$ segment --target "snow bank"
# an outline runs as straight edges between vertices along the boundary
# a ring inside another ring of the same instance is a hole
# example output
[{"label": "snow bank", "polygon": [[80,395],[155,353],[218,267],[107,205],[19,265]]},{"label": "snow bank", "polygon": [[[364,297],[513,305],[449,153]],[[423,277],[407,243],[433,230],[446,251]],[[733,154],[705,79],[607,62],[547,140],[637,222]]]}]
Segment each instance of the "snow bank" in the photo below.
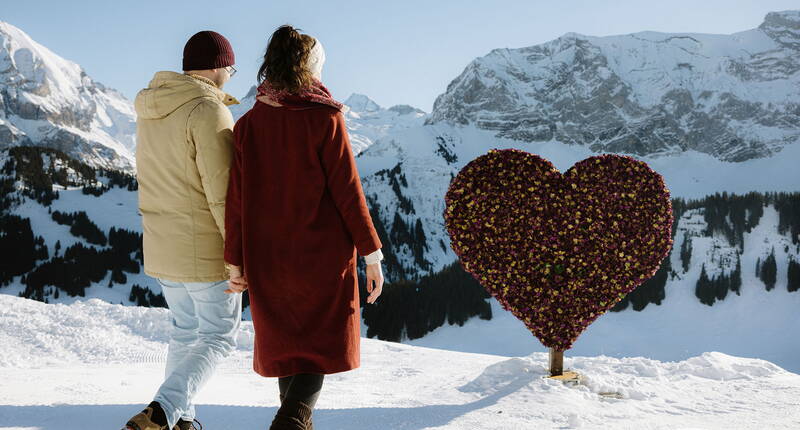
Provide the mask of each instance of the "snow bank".
[{"label": "snow bank", "polygon": [[[60,304],[47,304],[22,298],[5,295],[0,295],[0,349],[0,367],[14,367],[21,368],[42,367],[72,363],[84,363],[163,362],[166,356],[166,344],[169,335],[170,323],[167,309],[113,305],[99,299],[79,300],[70,305]],[[245,322],[238,339],[239,349],[252,350],[253,342],[252,322]]]},{"label": "snow bank", "polygon": [[[733,429],[800,429],[800,377],[764,360],[741,358],[711,351],[679,362],[663,362],[640,357],[627,358],[566,356],[565,366],[582,374],[584,382],[575,386],[547,378],[545,353],[510,358],[493,355],[458,352],[363,339],[361,368],[327,376],[315,413],[315,427],[321,430],[436,429]],[[70,304],[47,304],[0,294],[0,408],[0,429],[74,430],[116,428],[149,401],[161,380],[169,323],[167,310],[111,305],[95,298]],[[197,399],[198,418],[208,428],[265,429],[278,407],[276,378],[258,378],[252,371],[252,325],[245,322],[238,349],[221,366]]]}]

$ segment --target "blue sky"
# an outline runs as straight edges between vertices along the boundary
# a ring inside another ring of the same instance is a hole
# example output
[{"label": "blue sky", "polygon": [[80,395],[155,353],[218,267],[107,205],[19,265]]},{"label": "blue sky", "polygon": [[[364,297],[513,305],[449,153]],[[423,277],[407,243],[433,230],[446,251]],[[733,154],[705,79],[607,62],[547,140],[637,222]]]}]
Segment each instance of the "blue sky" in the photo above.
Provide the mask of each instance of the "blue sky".
[{"label": "blue sky", "polygon": [[798,0],[686,0],[658,1],[600,0],[524,1],[499,0],[485,1],[451,0],[403,1],[169,1],[96,1],[4,1],[0,19],[15,25],[58,54],[82,65],[95,80],[117,89],[130,98],[159,70],[180,70],[183,44],[196,31],[211,29],[224,34],[234,46],[239,72],[224,89],[240,98],[256,81],[255,75],[270,34],[281,24],[289,23],[322,40],[328,55],[322,81],[342,100],[354,92],[366,94],[381,105],[409,104],[430,112],[435,99],[469,62],[495,48],[530,46],[551,40],[567,32],[601,36],[641,31],[688,32],[727,34],[759,26],[766,12],[800,8]]}]

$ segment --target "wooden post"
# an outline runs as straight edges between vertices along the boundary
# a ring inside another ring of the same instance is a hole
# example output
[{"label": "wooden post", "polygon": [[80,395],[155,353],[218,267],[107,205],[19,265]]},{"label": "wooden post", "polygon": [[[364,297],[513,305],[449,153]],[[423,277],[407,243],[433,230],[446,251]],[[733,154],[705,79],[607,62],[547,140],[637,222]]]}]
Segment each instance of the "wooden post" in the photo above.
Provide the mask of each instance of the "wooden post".
[{"label": "wooden post", "polygon": [[549,360],[550,376],[561,376],[563,373],[563,361],[564,351],[560,351],[550,347],[549,352]]}]

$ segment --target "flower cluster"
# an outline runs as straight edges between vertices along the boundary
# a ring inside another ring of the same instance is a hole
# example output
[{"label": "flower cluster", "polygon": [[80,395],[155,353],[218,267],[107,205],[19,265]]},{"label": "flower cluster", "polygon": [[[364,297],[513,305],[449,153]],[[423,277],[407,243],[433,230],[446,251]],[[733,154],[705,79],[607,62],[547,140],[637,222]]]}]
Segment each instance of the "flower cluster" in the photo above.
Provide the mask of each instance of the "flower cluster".
[{"label": "flower cluster", "polygon": [[566,351],[590,324],[643,282],[654,274],[672,247],[671,229],[673,221],[670,196],[662,177],[643,162],[628,156],[605,154],[588,158],[577,163],[562,175],[549,161],[536,155],[514,149],[494,149],[467,164],[452,181],[446,194],[444,217],[451,244],[464,269],[474,276],[504,308],[520,319],[545,346]]}]

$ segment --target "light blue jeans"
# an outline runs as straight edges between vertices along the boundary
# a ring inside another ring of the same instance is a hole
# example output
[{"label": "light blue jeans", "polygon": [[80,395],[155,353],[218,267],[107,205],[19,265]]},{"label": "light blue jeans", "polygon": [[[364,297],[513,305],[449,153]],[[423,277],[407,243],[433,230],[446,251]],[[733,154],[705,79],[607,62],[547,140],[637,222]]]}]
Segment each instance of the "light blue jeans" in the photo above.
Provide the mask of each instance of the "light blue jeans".
[{"label": "light blue jeans", "polygon": [[172,322],[165,374],[165,379],[154,398],[162,406],[168,421],[168,428],[172,429],[180,418],[192,421],[195,417],[195,408],[192,400],[213,373],[217,365],[236,348],[236,338],[241,322],[241,293],[227,294],[223,291],[228,288],[227,280],[211,282],[175,282],[157,278],[170,310]]}]

